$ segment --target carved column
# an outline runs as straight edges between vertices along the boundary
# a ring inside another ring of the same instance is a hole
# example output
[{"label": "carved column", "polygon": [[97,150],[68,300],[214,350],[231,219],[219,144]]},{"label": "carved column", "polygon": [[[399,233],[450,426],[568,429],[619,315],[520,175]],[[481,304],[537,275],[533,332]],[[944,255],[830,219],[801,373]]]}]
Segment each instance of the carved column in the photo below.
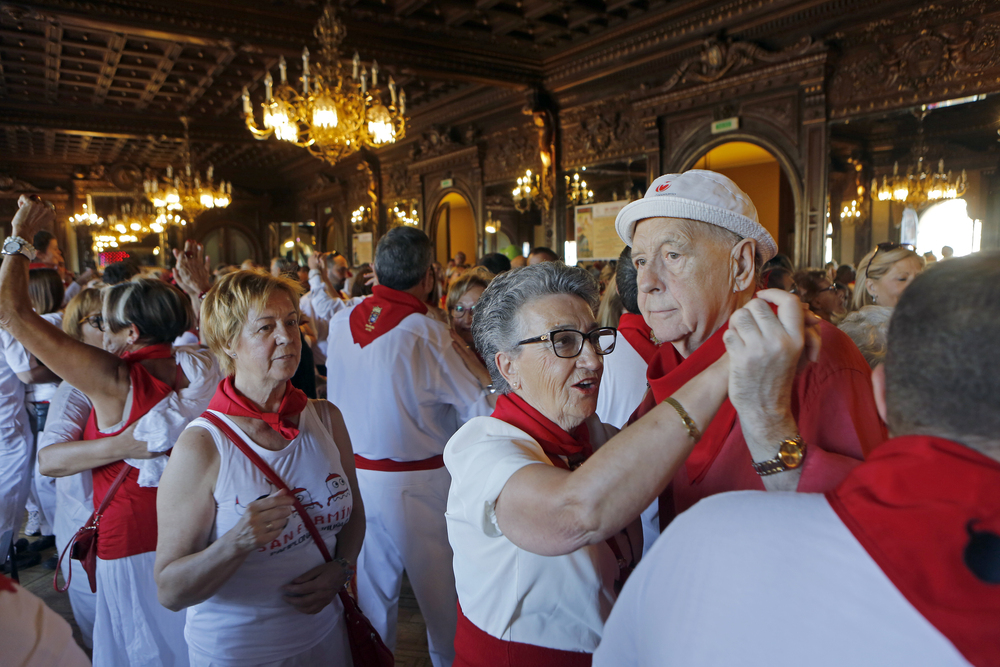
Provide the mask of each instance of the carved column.
[{"label": "carved column", "polygon": [[803,97],[801,160],[804,167],[804,193],[798,242],[793,260],[796,266],[823,267],[827,200],[828,141],[823,80],[822,74],[801,82]]}]

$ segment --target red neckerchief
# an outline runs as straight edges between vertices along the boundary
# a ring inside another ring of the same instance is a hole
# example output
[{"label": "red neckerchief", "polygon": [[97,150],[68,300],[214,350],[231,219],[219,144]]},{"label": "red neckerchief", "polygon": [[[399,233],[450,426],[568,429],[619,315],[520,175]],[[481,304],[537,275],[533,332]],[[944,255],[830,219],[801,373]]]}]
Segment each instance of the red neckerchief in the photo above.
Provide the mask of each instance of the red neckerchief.
[{"label": "red neckerchief", "polygon": [[138,362],[149,359],[161,359],[171,357],[173,354],[171,343],[160,343],[151,345],[132,351],[126,352],[121,355],[121,359],[131,362]]},{"label": "red neckerchief", "polygon": [[618,332],[625,337],[628,342],[640,355],[645,362],[649,364],[660,346],[653,342],[651,328],[641,315],[625,312],[621,315],[618,327]]},{"label": "red neckerchief", "polygon": [[13,581],[4,575],[0,574],[0,592],[7,591],[14,593],[16,593],[16,588]]},{"label": "red neckerchief", "polygon": [[569,470],[569,466],[560,456],[588,458],[593,452],[589,437],[589,430],[584,422],[571,434],[563,429],[543,415],[516,394],[507,394],[499,397],[494,411],[491,416],[518,428],[525,432],[539,443],[546,454],[555,466]]},{"label": "red neckerchief", "polygon": [[1000,585],[987,583],[976,577],[964,561],[972,533],[991,532],[1000,536],[1000,463],[956,442],[929,436],[903,436],[882,444],[834,490],[825,494],[835,512],[904,597],[974,665],[999,665],[1000,657]]},{"label": "red neckerchief", "polygon": [[[671,344],[667,343],[660,346],[647,368],[647,379],[657,404],[662,402],[720,358],[726,351],[722,337],[728,326],[728,321],[685,360]],[[727,437],[736,423],[737,413],[727,397],[714,418],[707,426],[702,428],[702,435],[685,462],[688,477],[694,483],[700,482],[720,452]]]},{"label": "red neckerchief", "polygon": [[354,342],[364,347],[399,324],[404,318],[413,313],[427,314],[427,306],[413,295],[380,285],[375,285],[371,296],[365,299],[352,310],[349,317],[349,323]]},{"label": "red neckerchief", "polygon": [[292,386],[290,380],[286,384],[286,390],[277,412],[263,413],[235,388],[232,377],[228,377],[219,383],[217,390],[206,409],[217,411],[230,416],[234,416],[261,419],[286,440],[291,441],[299,434],[299,429],[288,419],[301,413],[308,403],[308,398],[304,392]]}]

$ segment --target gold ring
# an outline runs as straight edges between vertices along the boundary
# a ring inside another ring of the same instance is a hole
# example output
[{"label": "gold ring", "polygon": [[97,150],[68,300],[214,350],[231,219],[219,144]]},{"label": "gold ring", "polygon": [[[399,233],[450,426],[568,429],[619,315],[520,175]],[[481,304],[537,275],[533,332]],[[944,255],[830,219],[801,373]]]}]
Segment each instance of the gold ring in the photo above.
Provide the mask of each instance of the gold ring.
[{"label": "gold ring", "polygon": [[270,531],[272,527],[272,523],[270,522],[269,522],[265,525],[265,529],[268,531]]}]

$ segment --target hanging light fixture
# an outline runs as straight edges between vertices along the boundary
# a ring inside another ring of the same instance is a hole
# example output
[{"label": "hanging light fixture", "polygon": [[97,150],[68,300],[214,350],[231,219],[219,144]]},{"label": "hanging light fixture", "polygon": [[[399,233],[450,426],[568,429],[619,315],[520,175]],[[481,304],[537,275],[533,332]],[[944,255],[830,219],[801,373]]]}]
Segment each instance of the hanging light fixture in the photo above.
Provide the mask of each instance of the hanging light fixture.
[{"label": "hanging light fixture", "polygon": [[420,221],[419,218],[419,213],[417,209],[417,199],[407,201],[397,202],[393,205],[392,214],[395,222],[399,225],[418,226]]},{"label": "hanging light fixture", "polygon": [[143,184],[145,196],[156,208],[174,212],[184,210],[188,215],[195,216],[207,209],[227,207],[231,203],[232,187],[231,182],[221,181],[217,187],[213,184],[214,168],[210,163],[205,172],[205,180],[201,180],[201,174],[192,168],[188,127],[188,118],[182,116],[180,120],[184,128],[184,138],[182,148],[183,172],[175,174],[172,165],[168,165],[163,184],[156,178],[144,180]]},{"label": "hanging light fixture", "polygon": [[535,198],[540,195],[539,184],[539,178],[537,174],[533,174],[530,169],[526,169],[525,174],[517,179],[517,187],[512,190],[515,208],[523,214],[529,210]]},{"label": "hanging light fixture", "polygon": [[916,164],[907,169],[905,176],[900,174],[898,161],[894,163],[892,177],[883,176],[880,184],[876,178],[872,180],[870,193],[880,201],[888,201],[906,204],[913,207],[963,196],[968,186],[966,171],[954,176],[951,171],[945,172],[943,159],[938,160],[937,169],[932,171],[926,164],[927,147],[924,138],[923,121],[930,109],[925,105],[916,114],[919,123],[917,137],[912,153],[916,156]]},{"label": "hanging light fixture", "polygon": [[315,156],[334,164],[365,146],[376,147],[393,143],[405,136],[406,96],[390,75],[386,81],[386,91],[380,87],[380,70],[377,62],[373,61],[369,70],[364,67],[357,52],[353,55],[350,76],[341,63],[340,47],[346,35],[346,28],[331,5],[327,2],[313,33],[319,43],[319,61],[311,61],[308,48],[303,48],[301,86],[297,88],[288,83],[287,66],[283,56],[279,60],[279,82],[276,87],[269,71],[264,78],[265,96],[261,126],[255,119],[247,86],[243,88],[242,100],[245,123],[256,139],[265,140],[272,136],[306,149]]},{"label": "hanging light fixture", "polygon": [[579,173],[574,173],[571,179],[570,175],[565,175],[567,198],[570,206],[581,205],[593,202],[593,191],[588,189],[586,181],[582,180]]}]

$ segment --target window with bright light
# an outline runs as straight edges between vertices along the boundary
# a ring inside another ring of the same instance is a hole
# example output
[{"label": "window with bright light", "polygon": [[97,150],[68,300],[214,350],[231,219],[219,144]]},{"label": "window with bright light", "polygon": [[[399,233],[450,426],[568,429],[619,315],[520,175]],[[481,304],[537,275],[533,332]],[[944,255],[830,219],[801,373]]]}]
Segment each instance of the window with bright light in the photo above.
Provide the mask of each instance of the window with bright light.
[{"label": "window with bright light", "polygon": [[938,258],[942,258],[942,248],[947,245],[952,248],[956,257],[980,251],[982,220],[972,220],[967,213],[967,202],[963,199],[955,199],[936,204],[928,208],[920,217],[917,228],[917,249],[919,253],[933,252]]}]

